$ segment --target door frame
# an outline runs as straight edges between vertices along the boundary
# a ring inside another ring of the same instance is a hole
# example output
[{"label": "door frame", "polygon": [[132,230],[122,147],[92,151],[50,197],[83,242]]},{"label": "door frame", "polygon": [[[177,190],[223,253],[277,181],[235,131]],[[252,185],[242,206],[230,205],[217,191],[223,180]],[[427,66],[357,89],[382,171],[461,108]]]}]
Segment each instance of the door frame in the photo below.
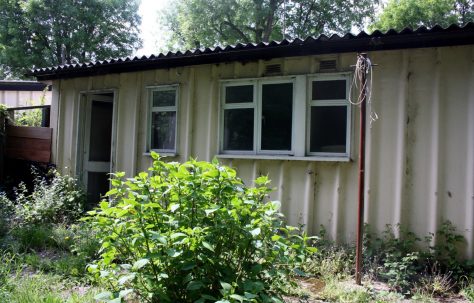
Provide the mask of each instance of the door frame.
[{"label": "door frame", "polygon": [[77,125],[76,148],[75,174],[87,191],[87,186],[84,171],[84,156],[86,133],[86,125],[90,118],[90,103],[89,106],[87,100],[90,95],[110,93],[112,94],[112,125],[110,171],[111,173],[116,171],[116,157],[117,125],[118,89],[104,89],[102,90],[96,90],[80,91],[79,94]]}]

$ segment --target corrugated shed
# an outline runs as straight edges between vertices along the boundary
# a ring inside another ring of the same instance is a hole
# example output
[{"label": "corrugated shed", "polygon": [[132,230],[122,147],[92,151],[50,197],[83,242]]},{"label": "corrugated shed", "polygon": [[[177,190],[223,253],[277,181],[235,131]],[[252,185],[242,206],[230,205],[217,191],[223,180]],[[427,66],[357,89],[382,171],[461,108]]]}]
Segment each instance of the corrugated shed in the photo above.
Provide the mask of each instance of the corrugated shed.
[{"label": "corrugated shed", "polygon": [[[368,129],[366,183],[366,221],[380,232],[388,224],[401,223],[421,236],[434,232],[443,220],[451,220],[467,240],[462,249],[468,256],[473,257],[474,227],[474,47],[470,45],[433,48],[427,48],[370,52],[368,57],[374,62],[372,106],[381,118]],[[66,172],[75,173],[77,156],[76,143],[80,92],[105,89],[114,90],[117,95],[116,169],[126,171],[129,176],[146,169],[151,163],[151,159],[146,153],[147,120],[148,103],[146,86],[173,84],[180,84],[178,155],[168,159],[182,161],[192,156],[204,160],[210,160],[218,154],[219,80],[249,77],[260,77],[268,64],[282,64],[283,75],[304,75],[316,72],[318,61],[328,59],[324,56],[302,56],[247,63],[237,62],[162,69],[61,80],[55,80],[54,87],[59,91],[53,101],[53,112],[56,108],[60,113],[53,124],[58,135],[54,153],[57,164]],[[261,174],[269,174],[275,189],[271,197],[282,201],[282,209],[291,224],[304,224],[308,231],[315,234],[323,224],[333,239],[343,242],[355,240],[357,196],[358,109],[354,107],[351,162],[244,159],[220,159],[225,163],[235,167],[242,178],[249,184]],[[332,54],[338,61],[339,70],[347,72],[356,61],[356,53]]]}]

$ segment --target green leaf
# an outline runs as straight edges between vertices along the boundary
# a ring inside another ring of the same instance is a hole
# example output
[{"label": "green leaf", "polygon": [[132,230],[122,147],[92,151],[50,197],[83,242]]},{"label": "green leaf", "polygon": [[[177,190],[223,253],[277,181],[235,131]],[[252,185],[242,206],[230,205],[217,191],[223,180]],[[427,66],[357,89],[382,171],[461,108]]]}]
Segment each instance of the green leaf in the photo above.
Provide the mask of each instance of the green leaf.
[{"label": "green leaf", "polygon": [[189,282],[186,288],[186,290],[191,290],[189,291],[196,290],[197,290],[203,287],[205,285],[200,281],[192,281],[190,282]]},{"label": "green leaf", "polygon": [[179,251],[177,251],[174,249],[167,249],[166,252],[168,255],[169,256],[175,258],[173,257],[177,257],[181,255],[183,253]]},{"label": "green leaf", "polygon": [[244,294],[245,298],[249,299],[253,299],[259,297],[256,295],[248,292],[244,292]]},{"label": "green leaf", "polygon": [[122,285],[128,282],[133,280],[136,276],[136,274],[134,273],[130,273],[132,274],[125,275],[119,278],[118,281],[119,284]]},{"label": "green leaf", "polygon": [[94,296],[94,299],[100,301],[110,301],[108,300],[113,299],[113,293],[109,291],[104,291]]},{"label": "green leaf", "polygon": [[206,216],[208,216],[221,208],[217,207],[216,207],[214,208],[207,209],[205,210]]},{"label": "green leaf", "polygon": [[254,229],[249,232],[253,235],[252,236],[256,237],[257,236],[261,233],[261,229],[258,227]]},{"label": "green leaf", "polygon": [[180,238],[187,237],[187,235],[183,233],[178,232],[176,233],[172,233],[170,236],[171,239],[175,239]]},{"label": "green leaf", "polygon": [[203,241],[202,244],[204,247],[213,252],[215,251],[214,247],[210,244],[207,242]]},{"label": "green leaf", "polygon": [[294,268],[293,271],[298,275],[304,277],[308,276],[306,273],[297,268]]},{"label": "green leaf", "polygon": [[151,239],[156,240],[162,244],[166,245],[167,243],[166,237],[159,233],[154,231],[150,231],[151,237]]},{"label": "green leaf", "polygon": [[150,262],[150,260],[144,258],[139,260],[134,263],[132,269],[137,270],[144,267],[144,266]]},{"label": "green leaf", "polygon": [[279,240],[281,237],[282,236],[277,235],[273,235],[271,238],[271,240],[275,242]]},{"label": "green leaf", "polygon": [[169,206],[171,207],[169,207],[171,212],[174,213],[180,206],[179,204],[175,203],[174,203]]},{"label": "green leaf", "polygon": [[119,293],[119,298],[123,298],[134,291],[133,289],[124,289],[126,290],[121,290]]},{"label": "green leaf", "polygon": [[227,291],[230,291],[232,288],[231,284],[224,282],[220,281],[220,283],[223,289]]},{"label": "green leaf", "polygon": [[245,297],[243,297],[237,294],[231,294],[230,297],[241,302],[243,302],[245,299]]},{"label": "green leaf", "polygon": [[109,203],[106,201],[104,200],[99,203],[101,204],[99,204],[101,209],[104,210],[109,208]]},{"label": "green leaf", "polygon": [[184,267],[180,268],[185,271],[190,270],[196,267],[196,263],[195,262],[192,262],[188,263],[182,266]]}]

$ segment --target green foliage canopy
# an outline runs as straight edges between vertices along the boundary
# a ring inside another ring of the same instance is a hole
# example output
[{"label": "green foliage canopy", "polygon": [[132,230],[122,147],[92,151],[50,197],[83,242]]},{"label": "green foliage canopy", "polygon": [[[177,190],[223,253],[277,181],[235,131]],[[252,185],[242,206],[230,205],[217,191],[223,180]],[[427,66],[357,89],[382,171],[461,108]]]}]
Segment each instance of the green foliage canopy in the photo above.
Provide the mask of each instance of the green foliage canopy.
[{"label": "green foliage canopy", "polygon": [[305,37],[311,35],[318,35],[322,33],[336,33],[349,32],[353,27],[362,27],[365,17],[371,16],[378,1],[368,0],[177,0],[165,13],[162,21],[170,30],[172,34],[169,46],[190,48],[220,44],[229,44],[267,41],[285,38]]},{"label": "green foliage canopy", "polygon": [[138,27],[141,21],[137,12],[139,4],[138,0],[128,1],[122,0],[0,0],[0,77],[21,77],[26,68],[47,66],[72,63],[76,61],[82,62],[129,55],[141,45]]},{"label": "green foliage canopy", "polygon": [[385,7],[374,23],[370,28],[373,30],[377,29],[382,30],[394,29],[401,30],[406,27],[415,28],[422,26],[432,27],[436,25],[440,25],[446,27],[452,24],[464,24],[474,20],[474,0],[390,0]]}]

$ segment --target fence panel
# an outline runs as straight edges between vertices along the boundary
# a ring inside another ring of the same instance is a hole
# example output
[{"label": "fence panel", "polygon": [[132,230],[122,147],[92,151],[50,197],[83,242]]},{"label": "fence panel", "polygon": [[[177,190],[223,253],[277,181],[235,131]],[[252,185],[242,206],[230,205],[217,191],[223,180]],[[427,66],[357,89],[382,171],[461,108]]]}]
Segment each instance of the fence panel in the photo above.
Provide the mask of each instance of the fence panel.
[{"label": "fence panel", "polygon": [[52,128],[42,127],[28,127],[7,125],[6,130],[6,138],[5,155],[7,158],[45,163],[49,163],[51,156]]}]

